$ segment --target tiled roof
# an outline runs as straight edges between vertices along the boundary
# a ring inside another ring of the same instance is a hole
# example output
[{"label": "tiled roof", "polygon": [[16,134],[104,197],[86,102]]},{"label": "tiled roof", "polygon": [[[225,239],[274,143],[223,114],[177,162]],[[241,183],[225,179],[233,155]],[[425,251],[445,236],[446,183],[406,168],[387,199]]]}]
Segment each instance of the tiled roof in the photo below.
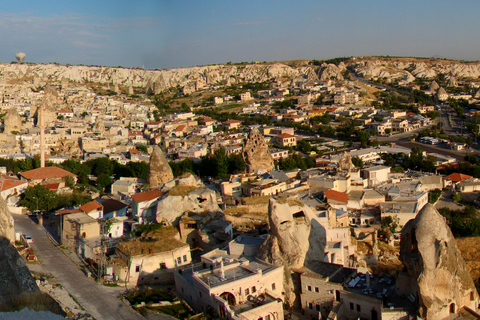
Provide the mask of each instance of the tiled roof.
[{"label": "tiled roof", "polygon": [[19,174],[23,177],[28,180],[42,180],[50,178],[61,178],[69,176],[73,177],[77,176],[65,170],[55,166],[50,166],[52,167],[47,167],[39,168],[24,172],[20,173]]},{"label": "tiled roof", "polygon": [[325,190],[324,194],[327,199],[334,200],[346,203],[348,203],[348,196],[346,193],[340,192],[331,189],[326,191]]},{"label": "tiled roof", "polygon": [[88,213],[94,210],[102,210],[103,208],[102,204],[94,200],[95,201],[92,201],[79,207],[80,210],[86,213]]},{"label": "tiled roof", "polygon": [[45,188],[56,191],[59,187],[59,183],[55,183],[51,184],[47,184],[43,186],[47,187]]},{"label": "tiled roof", "polygon": [[66,209],[64,210],[57,210],[55,214],[56,215],[63,215],[67,214],[78,213],[83,212],[79,209]]},{"label": "tiled roof", "polygon": [[0,191],[4,191],[9,189],[14,188],[27,183],[27,182],[19,180],[16,178],[11,177],[7,176],[4,176],[0,177]]},{"label": "tiled roof", "polygon": [[137,203],[152,200],[159,197],[163,195],[163,194],[160,190],[156,189],[152,189],[154,190],[139,193],[132,195],[132,199]]},{"label": "tiled roof", "polygon": [[455,183],[461,181],[467,180],[473,178],[472,176],[467,175],[460,173],[453,173],[444,178],[446,180],[450,180]]}]

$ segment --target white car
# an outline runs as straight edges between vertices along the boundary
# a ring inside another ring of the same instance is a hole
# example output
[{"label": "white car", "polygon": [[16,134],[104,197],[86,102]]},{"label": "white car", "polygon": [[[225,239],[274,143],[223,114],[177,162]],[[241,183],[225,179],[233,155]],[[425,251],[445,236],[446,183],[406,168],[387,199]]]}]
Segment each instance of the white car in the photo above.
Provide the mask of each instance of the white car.
[{"label": "white car", "polygon": [[26,242],[29,243],[33,243],[33,239],[29,236],[24,234],[23,236]]}]

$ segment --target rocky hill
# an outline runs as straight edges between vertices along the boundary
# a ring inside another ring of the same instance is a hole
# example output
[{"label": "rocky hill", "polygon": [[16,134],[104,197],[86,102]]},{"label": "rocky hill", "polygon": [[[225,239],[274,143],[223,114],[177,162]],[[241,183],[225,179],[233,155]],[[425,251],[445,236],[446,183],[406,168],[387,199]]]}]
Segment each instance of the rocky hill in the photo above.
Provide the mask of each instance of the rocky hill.
[{"label": "rocky hill", "polygon": [[417,78],[433,78],[440,74],[447,78],[470,79],[476,79],[480,77],[480,62],[469,63],[456,61],[433,59],[399,58],[363,57],[361,58],[352,58],[344,62],[314,65],[307,62],[301,63],[262,63],[234,65],[216,65],[160,70],[152,70],[90,66],[79,66],[48,64],[0,64],[0,82],[9,83],[25,83],[35,88],[44,85],[48,82],[61,84],[67,82],[72,82],[80,84],[89,83],[97,83],[123,89],[134,87],[146,89],[156,93],[172,88],[179,88],[188,93],[200,90],[206,86],[219,85],[227,85],[246,82],[283,81],[294,79],[320,80],[334,78],[341,80],[346,67],[350,67],[356,74],[370,79],[383,78],[387,81],[399,80],[408,83],[413,82]]}]

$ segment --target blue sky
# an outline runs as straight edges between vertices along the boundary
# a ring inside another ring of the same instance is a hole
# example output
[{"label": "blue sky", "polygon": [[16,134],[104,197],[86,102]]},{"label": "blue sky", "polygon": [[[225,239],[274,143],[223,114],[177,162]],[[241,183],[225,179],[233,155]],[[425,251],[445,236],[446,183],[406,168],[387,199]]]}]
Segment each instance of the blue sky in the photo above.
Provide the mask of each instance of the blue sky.
[{"label": "blue sky", "polygon": [[369,0],[365,1],[263,0],[257,1],[159,0],[115,1],[111,0],[49,1],[2,2],[0,12],[0,61],[11,62],[18,50],[27,53],[26,61],[37,63],[53,62],[75,64],[133,67],[140,66],[151,69],[159,69],[241,61],[275,61],[301,59],[325,59],[343,56],[380,55],[436,57],[480,61],[480,20],[477,16],[480,9],[480,1],[411,1]]}]

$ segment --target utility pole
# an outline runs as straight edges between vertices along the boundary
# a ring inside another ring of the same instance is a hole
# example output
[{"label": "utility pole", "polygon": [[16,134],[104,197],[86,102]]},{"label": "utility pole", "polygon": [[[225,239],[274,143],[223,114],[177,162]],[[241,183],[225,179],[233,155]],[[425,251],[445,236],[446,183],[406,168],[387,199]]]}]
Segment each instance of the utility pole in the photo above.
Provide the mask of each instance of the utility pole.
[{"label": "utility pole", "polygon": [[100,257],[98,265],[98,271],[97,278],[100,279],[105,275],[106,267],[106,254],[108,247],[110,243],[110,239],[108,236],[108,231],[109,225],[107,224],[107,220],[103,220],[100,222],[101,240],[101,249]]}]

